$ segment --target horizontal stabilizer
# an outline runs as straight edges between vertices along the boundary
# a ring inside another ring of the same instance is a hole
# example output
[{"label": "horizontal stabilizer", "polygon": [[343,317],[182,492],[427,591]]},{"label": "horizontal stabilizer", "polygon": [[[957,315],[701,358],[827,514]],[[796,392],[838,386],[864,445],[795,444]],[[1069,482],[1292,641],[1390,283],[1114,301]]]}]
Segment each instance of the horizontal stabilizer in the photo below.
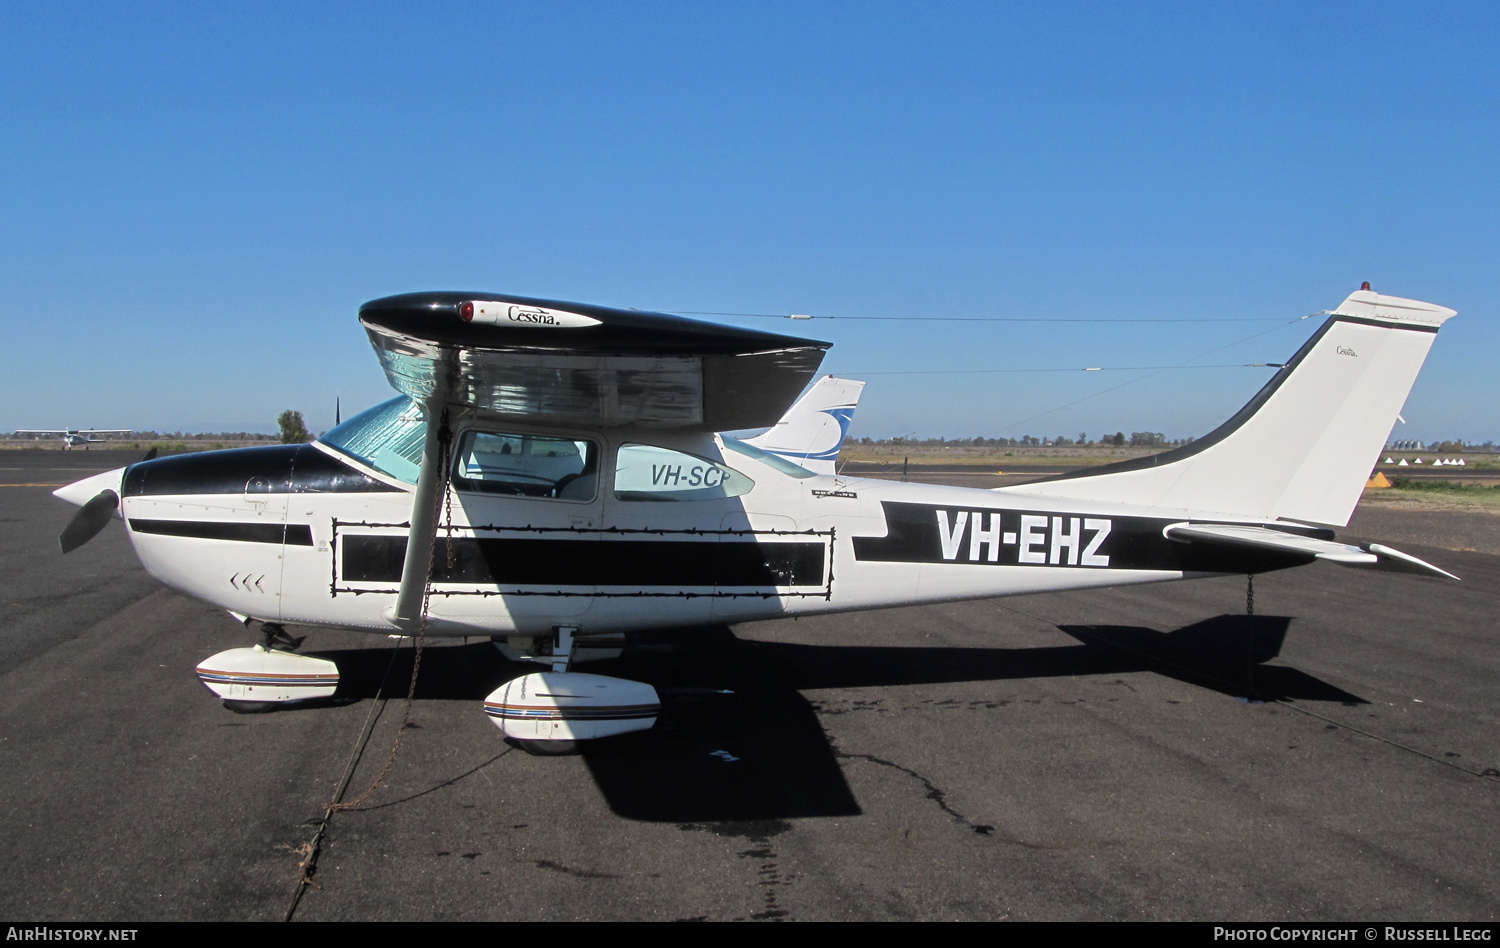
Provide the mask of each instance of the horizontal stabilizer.
[{"label": "horizontal stabilizer", "polygon": [[1381,557],[1377,567],[1388,571],[1412,573],[1423,575],[1437,575],[1459,581],[1458,577],[1418,558],[1378,543],[1371,543],[1367,549]]},{"label": "horizontal stabilizer", "polygon": [[1180,542],[1255,549],[1305,555],[1341,565],[1371,568],[1389,571],[1441,576],[1457,580],[1456,576],[1415,557],[1380,544],[1371,544],[1365,547],[1338,542],[1326,536],[1326,531],[1316,531],[1322,535],[1314,536],[1270,527],[1254,525],[1182,522],[1169,525],[1162,531],[1167,538]]}]

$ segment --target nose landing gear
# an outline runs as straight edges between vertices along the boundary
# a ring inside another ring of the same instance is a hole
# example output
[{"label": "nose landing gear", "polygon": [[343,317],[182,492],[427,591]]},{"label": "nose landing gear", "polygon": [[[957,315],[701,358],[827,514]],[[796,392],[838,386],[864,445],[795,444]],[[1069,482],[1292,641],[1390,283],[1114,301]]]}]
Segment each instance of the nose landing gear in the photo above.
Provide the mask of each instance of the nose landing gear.
[{"label": "nose landing gear", "polygon": [[551,756],[575,752],[577,741],[612,736],[650,728],[660,712],[660,700],[650,684],[609,677],[567,671],[576,657],[576,627],[562,626],[555,628],[550,671],[529,674],[504,683],[486,698],[483,710],[506,737],[532,754]]}]

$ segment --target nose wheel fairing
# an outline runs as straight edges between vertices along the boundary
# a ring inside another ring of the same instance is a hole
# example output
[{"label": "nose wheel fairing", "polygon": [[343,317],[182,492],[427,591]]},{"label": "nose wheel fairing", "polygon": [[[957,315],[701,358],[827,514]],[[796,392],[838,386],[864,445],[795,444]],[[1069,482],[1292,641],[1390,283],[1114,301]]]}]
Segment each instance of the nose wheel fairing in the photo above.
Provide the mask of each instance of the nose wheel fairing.
[{"label": "nose wheel fairing", "polygon": [[214,655],[197,665],[196,672],[202,684],[232,707],[237,703],[252,705],[277,705],[333,696],[337,688],[340,674],[333,661],[257,646],[232,649]]},{"label": "nose wheel fairing", "polygon": [[575,741],[613,736],[652,728],[660,710],[660,700],[652,685],[599,675],[568,672],[572,664],[581,658],[576,627],[560,626],[554,628],[550,672],[532,673],[504,683],[485,699],[484,711],[507,738],[521,742],[523,746],[546,753],[548,746],[562,747]]},{"label": "nose wheel fairing", "polygon": [[506,737],[520,741],[572,741],[614,736],[651,728],[660,712],[660,699],[650,684],[584,673],[562,672],[538,672],[508,681],[489,695],[484,702],[484,712]]}]

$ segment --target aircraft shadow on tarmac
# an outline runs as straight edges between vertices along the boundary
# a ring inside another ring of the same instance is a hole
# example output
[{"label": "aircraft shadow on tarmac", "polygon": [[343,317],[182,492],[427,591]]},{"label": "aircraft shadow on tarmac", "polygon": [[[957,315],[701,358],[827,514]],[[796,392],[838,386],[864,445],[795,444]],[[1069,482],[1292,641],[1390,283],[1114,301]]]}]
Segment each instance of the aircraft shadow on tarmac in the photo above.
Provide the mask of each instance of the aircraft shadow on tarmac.
[{"label": "aircraft shadow on tarmac", "polygon": [[[1362,699],[1292,667],[1263,664],[1277,657],[1292,620],[1288,617],[1221,615],[1166,633],[1143,627],[1099,625],[1059,625],[1080,644],[1030,648],[880,647],[771,643],[738,639],[725,625],[638,633],[620,659],[587,665],[586,670],[651,682],[662,696],[662,714],[651,731],[582,745],[581,756],[614,813],[627,818],[653,822],[714,823],[860,814],[860,810],[842,773],[839,752],[828,742],[813,706],[801,693],[808,690],[1123,674],[1149,671],[1233,697],[1364,703]],[[497,684],[520,671],[486,643],[432,648],[424,652],[417,699],[473,701],[476,707]],[[339,701],[374,698],[392,658],[385,648],[314,652],[340,664]],[[410,676],[412,649],[404,648],[391,667],[389,695],[400,698]]]}]

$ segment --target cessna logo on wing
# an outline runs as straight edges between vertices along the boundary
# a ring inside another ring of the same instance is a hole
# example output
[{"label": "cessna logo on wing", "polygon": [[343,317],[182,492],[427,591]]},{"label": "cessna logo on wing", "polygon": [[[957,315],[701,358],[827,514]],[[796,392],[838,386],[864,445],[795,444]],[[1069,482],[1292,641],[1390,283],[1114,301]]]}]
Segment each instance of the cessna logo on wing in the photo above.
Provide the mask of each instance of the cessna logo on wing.
[{"label": "cessna logo on wing", "polygon": [[465,322],[480,325],[523,325],[529,327],[568,328],[581,328],[600,324],[599,320],[585,315],[559,310],[499,302],[467,301],[459,305],[459,315]]},{"label": "cessna logo on wing", "polygon": [[514,324],[543,327],[570,328],[580,328],[599,324],[599,320],[579,314],[564,311],[516,305],[511,305],[505,312],[507,321]]},{"label": "cessna logo on wing", "polygon": [[554,315],[548,311],[517,306],[511,306],[507,314],[510,321],[515,322],[549,325],[557,325]]},{"label": "cessna logo on wing", "polygon": [[[888,531],[885,537],[856,537],[853,541],[856,558],[865,561],[1090,567],[1122,567],[1113,555],[1111,536],[1119,535],[1113,518],[1043,512],[943,507],[935,505],[883,502]],[[1126,559],[1139,559],[1140,549]]]}]

